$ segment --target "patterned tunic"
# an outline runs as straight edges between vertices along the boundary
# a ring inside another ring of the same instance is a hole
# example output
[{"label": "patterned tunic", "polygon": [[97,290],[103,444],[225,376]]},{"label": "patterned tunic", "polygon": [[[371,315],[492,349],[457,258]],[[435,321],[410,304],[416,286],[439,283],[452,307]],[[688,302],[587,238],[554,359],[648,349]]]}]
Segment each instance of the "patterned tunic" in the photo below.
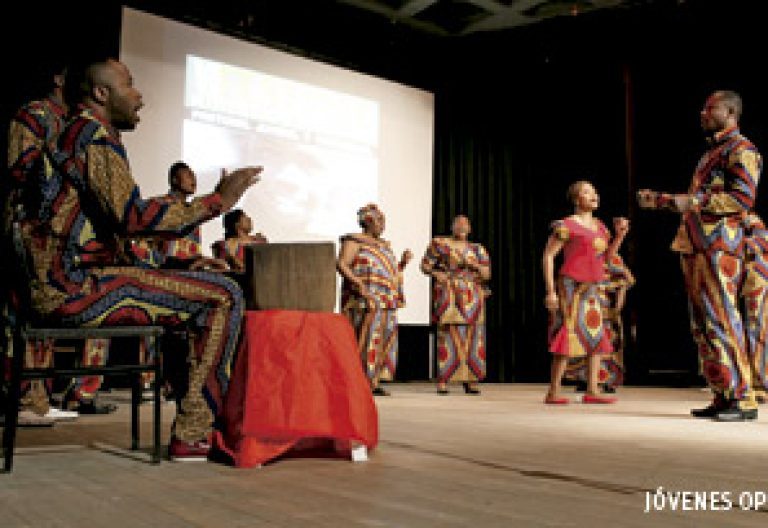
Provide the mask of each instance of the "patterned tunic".
[{"label": "patterned tunic", "polygon": [[230,239],[220,240],[216,242],[211,246],[214,257],[221,259],[227,262],[233,271],[241,272],[245,272],[245,248],[249,246],[267,243],[267,239],[260,233],[251,237],[246,241],[241,241],[234,239]]},{"label": "patterned tunic", "polygon": [[383,240],[375,241],[361,235],[349,235],[341,239],[342,243],[349,240],[359,244],[359,249],[351,266],[352,273],[363,282],[366,291],[373,299],[367,299],[359,294],[347,280],[342,282],[341,303],[342,312],[350,319],[357,336],[361,358],[365,371],[373,386],[377,385],[380,379],[389,380],[393,379],[397,362],[398,342],[397,309],[404,305],[401,270],[389,243]]},{"label": "patterned tunic", "polygon": [[434,270],[448,274],[448,283],[444,284],[434,281],[433,290],[432,319],[437,325],[438,379],[442,383],[450,381],[470,382],[482,380],[486,373],[485,328],[485,300],[488,293],[477,273],[467,266],[472,263],[490,267],[490,260],[486,249],[480,244],[468,242],[464,243],[445,237],[437,237],[432,240],[423,257],[423,264]]},{"label": "patterned tunic", "polygon": [[54,157],[55,171],[49,180],[39,182],[43,190],[38,224],[25,233],[36,274],[31,287],[34,308],[40,315],[66,325],[91,326],[158,323],[167,326],[191,325],[196,332],[186,395],[182,399],[175,426],[175,435],[186,441],[198,440],[209,433],[214,416],[226,387],[243,309],[242,293],[234,283],[225,277],[209,273],[141,269],[125,265],[128,239],[141,234],[163,235],[184,234],[221,211],[221,197],[216,194],[197,199],[189,204],[170,204],[158,199],[143,199],[128,167],[127,155],[117,132],[86,108],[64,127]]},{"label": "patterned tunic", "polygon": [[[696,168],[688,193],[692,198],[693,208],[682,215],[681,226],[672,244],[672,250],[681,254],[681,263],[688,296],[692,334],[698,348],[701,370],[713,391],[726,397],[745,401],[744,406],[752,407],[751,373],[742,318],[738,305],[739,288],[744,278],[745,250],[746,239],[744,225],[754,204],[759,177],[762,167],[762,160],[754,145],[735,128],[719,132],[714,138],[710,148],[701,158]],[[670,195],[660,195],[658,206],[675,210],[676,204]]]},{"label": "patterned tunic", "polygon": [[[199,225],[187,234],[179,237],[149,238],[136,238],[131,243],[131,251],[137,260],[137,265],[150,268],[159,268],[182,269],[188,268],[190,263],[202,256],[201,231]],[[187,205],[183,197],[172,192],[157,199],[169,204],[179,203]]]},{"label": "patterned tunic", "polygon": [[557,292],[560,305],[558,311],[551,317],[549,331],[549,351],[555,354],[571,357],[578,357],[612,352],[612,346],[604,325],[600,283],[605,280],[605,253],[611,235],[604,225],[598,221],[598,228],[593,230],[583,226],[572,218],[568,218],[553,223],[553,236],[564,242],[564,260],[557,278]]},{"label": "patterned tunic", "polygon": [[[6,236],[10,236],[10,227],[13,220],[18,220],[24,231],[33,230],[40,212],[38,205],[41,201],[39,179],[48,182],[53,177],[54,171],[50,153],[55,150],[55,144],[64,126],[67,111],[53,96],[42,100],[30,102],[19,109],[11,122],[9,133],[8,165],[10,178],[3,209],[3,230]],[[53,365],[54,341],[27,344],[24,362],[26,367],[47,368]],[[24,404],[38,413],[43,414],[49,409],[49,393],[39,379],[26,383]],[[83,345],[82,366],[104,365],[106,361],[105,340],[88,338]],[[73,379],[71,400],[76,402],[84,398],[93,397],[104,379],[100,376],[89,376]],[[7,353],[12,354],[11,346]]]},{"label": "patterned tunic", "polygon": [[13,213],[17,212],[22,216],[21,220],[34,219],[38,213],[31,208],[39,201],[39,191],[35,185],[37,178],[49,179],[54,172],[50,160],[50,151],[63,128],[66,112],[63,106],[51,97],[42,100],[30,102],[19,109],[11,122],[9,132],[8,161],[9,174],[11,179],[3,210],[3,225],[4,233],[9,233]]}]

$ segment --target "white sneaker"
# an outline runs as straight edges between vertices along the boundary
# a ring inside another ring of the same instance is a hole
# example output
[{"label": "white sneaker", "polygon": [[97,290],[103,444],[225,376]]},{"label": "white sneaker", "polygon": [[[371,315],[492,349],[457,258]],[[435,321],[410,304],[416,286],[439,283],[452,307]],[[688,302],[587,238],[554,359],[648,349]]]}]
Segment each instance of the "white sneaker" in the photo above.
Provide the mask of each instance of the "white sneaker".
[{"label": "white sneaker", "polygon": [[51,406],[48,411],[43,417],[57,421],[69,421],[77,419],[79,417],[79,413],[75,411],[64,410]]},{"label": "white sneaker", "polygon": [[[17,425],[20,427],[52,427],[55,423],[54,419],[39,415],[29,410],[23,409],[19,411]],[[0,424],[5,425],[4,417],[0,417]]]}]

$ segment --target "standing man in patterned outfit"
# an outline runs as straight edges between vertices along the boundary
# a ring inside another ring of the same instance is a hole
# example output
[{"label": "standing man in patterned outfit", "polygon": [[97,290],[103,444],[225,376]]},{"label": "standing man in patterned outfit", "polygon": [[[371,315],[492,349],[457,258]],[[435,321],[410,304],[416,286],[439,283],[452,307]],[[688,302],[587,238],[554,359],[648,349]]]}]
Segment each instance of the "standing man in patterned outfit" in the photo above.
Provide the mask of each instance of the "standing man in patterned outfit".
[{"label": "standing man in patterned outfit", "polygon": [[714,394],[713,403],[706,408],[692,410],[693,416],[714,418],[719,421],[753,420],[757,418],[757,405],[754,397],[752,376],[739,297],[745,273],[745,224],[754,205],[762,161],[756,147],[739,132],[738,124],[742,111],[742,98],[733,91],[716,91],[706,101],[701,113],[701,125],[708,137],[709,147],[698,163],[688,192],[683,194],[668,194],[645,189],[638,192],[639,203],[645,209],[668,209],[681,215],[681,225],[670,248],[679,253],[688,296],[692,334],[698,349],[701,370]]}]

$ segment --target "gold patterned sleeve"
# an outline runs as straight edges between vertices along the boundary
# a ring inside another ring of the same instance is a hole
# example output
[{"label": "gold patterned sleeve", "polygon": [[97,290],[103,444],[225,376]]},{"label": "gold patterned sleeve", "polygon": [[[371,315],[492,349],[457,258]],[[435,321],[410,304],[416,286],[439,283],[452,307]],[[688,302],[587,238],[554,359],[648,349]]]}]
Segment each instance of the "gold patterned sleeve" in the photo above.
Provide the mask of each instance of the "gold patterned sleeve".
[{"label": "gold patterned sleeve", "polygon": [[762,161],[758,152],[752,148],[737,148],[730,155],[725,169],[722,183],[716,184],[712,186],[699,196],[696,197],[703,212],[719,215],[727,215],[740,213],[751,210],[754,205],[756,194],[756,190],[762,167]]},{"label": "gold patterned sleeve", "polygon": [[[86,188],[91,190],[101,209],[114,220],[121,231],[128,234],[143,233],[168,233],[185,234],[201,223],[218,215],[221,210],[221,197],[215,193],[196,199],[189,204],[178,201],[170,202],[157,198],[142,198],[139,187],[132,177],[124,150],[121,145],[107,137],[97,137],[85,147],[83,174],[87,175]],[[105,135],[107,130],[101,129]]]},{"label": "gold patterned sleeve", "polygon": [[40,159],[43,153],[44,140],[46,132],[45,127],[45,115],[39,110],[31,106],[25,106],[18,111],[11,122],[8,134],[8,156],[7,161],[11,177],[18,181],[24,181],[35,163]]}]

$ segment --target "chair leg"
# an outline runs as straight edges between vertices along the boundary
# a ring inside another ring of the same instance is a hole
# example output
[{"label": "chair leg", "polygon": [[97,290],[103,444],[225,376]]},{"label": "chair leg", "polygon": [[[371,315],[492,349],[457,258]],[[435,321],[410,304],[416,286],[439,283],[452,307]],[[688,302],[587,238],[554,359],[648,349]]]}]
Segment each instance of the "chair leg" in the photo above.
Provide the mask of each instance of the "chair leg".
[{"label": "chair leg", "polygon": [[163,384],[162,355],[160,338],[155,338],[155,358],[154,379],[155,377],[153,400],[154,398],[153,421],[153,446],[152,463],[159,464],[161,460],[161,387]]},{"label": "chair leg", "polygon": [[139,449],[139,436],[140,432],[139,425],[139,406],[141,402],[141,394],[142,390],[141,383],[141,373],[139,372],[132,377],[131,390],[131,449],[135,450]]},{"label": "chair leg", "polygon": [[21,392],[21,373],[23,362],[25,347],[25,341],[14,331],[13,338],[13,355],[5,413],[5,421],[3,437],[4,472],[9,474],[12,470],[15,442],[18,419]]}]

